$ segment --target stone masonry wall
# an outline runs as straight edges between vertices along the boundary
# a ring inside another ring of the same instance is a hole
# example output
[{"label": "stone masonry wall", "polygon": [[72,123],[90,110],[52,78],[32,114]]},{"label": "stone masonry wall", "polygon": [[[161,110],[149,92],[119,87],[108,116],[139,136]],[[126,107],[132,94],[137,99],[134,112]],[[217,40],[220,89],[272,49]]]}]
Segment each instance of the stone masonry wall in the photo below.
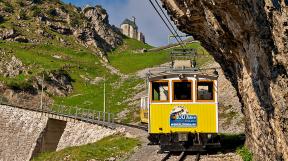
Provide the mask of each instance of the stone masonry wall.
[{"label": "stone masonry wall", "polygon": [[[16,108],[0,105],[0,161],[26,161],[30,160],[36,147],[36,151],[43,151],[38,147],[43,147],[43,145],[38,145],[40,140],[50,141],[46,140],[52,137],[47,135],[47,125],[49,118],[37,112],[33,112]],[[80,122],[75,123],[67,122],[65,129],[61,137],[57,146],[57,151],[66,148],[66,147],[77,146],[95,142],[105,137],[116,133],[116,131],[99,126],[91,124]]]},{"label": "stone masonry wall", "polygon": [[27,111],[23,110],[0,105],[0,161],[27,161],[29,160],[35,146],[36,146],[36,142],[43,129],[45,128],[48,118],[43,116],[39,113]]}]

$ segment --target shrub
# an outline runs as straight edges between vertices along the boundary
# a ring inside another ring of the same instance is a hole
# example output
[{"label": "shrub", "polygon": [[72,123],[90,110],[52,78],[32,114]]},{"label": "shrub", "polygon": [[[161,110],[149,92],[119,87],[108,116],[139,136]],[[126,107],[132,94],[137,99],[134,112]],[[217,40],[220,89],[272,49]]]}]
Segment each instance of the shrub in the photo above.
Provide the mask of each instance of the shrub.
[{"label": "shrub", "polygon": [[57,10],[53,8],[54,9],[49,9],[48,12],[49,15],[53,16],[57,16],[58,15]]},{"label": "shrub", "polygon": [[33,17],[35,17],[40,16],[42,12],[41,9],[35,6],[35,7],[32,8],[32,13]]},{"label": "shrub", "polygon": [[36,4],[40,4],[44,1],[40,0],[32,0],[32,3]]},{"label": "shrub", "polygon": [[63,4],[61,7],[60,7],[63,12],[68,13],[69,12]]},{"label": "shrub", "polygon": [[78,18],[76,17],[72,17],[70,23],[72,27],[79,27],[80,26],[80,22]]},{"label": "shrub", "polygon": [[7,82],[7,86],[13,90],[20,91],[33,91],[35,90],[33,86],[31,81],[30,80],[28,81],[10,80],[12,81]]},{"label": "shrub", "polygon": [[5,20],[3,15],[0,15],[0,23],[4,22]]},{"label": "shrub", "polygon": [[237,155],[238,154],[242,157],[243,161],[252,161],[253,157],[253,155],[249,150],[247,147],[243,146],[243,147],[237,149],[236,153],[237,151]]},{"label": "shrub", "polygon": [[19,14],[19,18],[23,20],[27,20],[28,18],[25,10],[20,10]]},{"label": "shrub", "polygon": [[4,8],[3,9],[5,12],[14,13],[14,9],[12,5],[10,3],[6,3]]},{"label": "shrub", "polygon": [[18,0],[17,3],[18,3],[20,7],[24,7],[25,5],[25,4],[22,0]]}]

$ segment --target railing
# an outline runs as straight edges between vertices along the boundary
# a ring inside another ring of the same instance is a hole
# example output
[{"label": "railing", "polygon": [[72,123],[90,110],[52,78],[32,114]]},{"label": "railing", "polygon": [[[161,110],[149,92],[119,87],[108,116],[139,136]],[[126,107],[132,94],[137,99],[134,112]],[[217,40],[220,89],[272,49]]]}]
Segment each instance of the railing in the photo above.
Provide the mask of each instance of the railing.
[{"label": "railing", "polygon": [[64,117],[78,120],[92,123],[111,128],[114,128],[114,115],[115,114],[106,112],[98,111],[90,109],[86,109],[75,107],[54,104],[49,107],[47,106],[41,106],[33,107],[25,106],[20,106],[10,103],[6,101],[1,97],[0,98],[0,105],[5,105],[9,106],[28,110],[33,111],[45,113]]}]

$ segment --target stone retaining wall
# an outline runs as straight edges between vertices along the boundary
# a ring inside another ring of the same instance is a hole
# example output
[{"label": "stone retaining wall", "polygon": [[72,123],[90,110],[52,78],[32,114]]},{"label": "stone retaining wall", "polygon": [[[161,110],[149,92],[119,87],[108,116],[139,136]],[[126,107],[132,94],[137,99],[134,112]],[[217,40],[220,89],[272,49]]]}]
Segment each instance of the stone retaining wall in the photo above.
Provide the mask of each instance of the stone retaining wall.
[{"label": "stone retaining wall", "polygon": [[[62,121],[50,119],[42,114],[37,112],[33,112],[16,108],[0,105],[0,161],[27,161],[31,159],[32,155],[36,155],[48,148],[54,147],[53,149],[61,150],[67,147],[76,146],[82,145],[95,142],[105,137],[116,133],[116,131],[99,126],[91,124],[80,122],[75,123]],[[57,134],[57,140],[51,140],[51,138],[54,138],[51,134],[55,135],[55,131],[60,131]]]}]

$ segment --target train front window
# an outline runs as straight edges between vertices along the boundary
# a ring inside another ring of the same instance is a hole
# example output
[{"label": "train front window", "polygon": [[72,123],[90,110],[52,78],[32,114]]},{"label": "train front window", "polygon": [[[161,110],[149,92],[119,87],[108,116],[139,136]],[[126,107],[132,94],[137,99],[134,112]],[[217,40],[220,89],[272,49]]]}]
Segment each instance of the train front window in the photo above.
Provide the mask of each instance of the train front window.
[{"label": "train front window", "polygon": [[197,85],[197,100],[214,100],[213,87],[213,82],[198,82]]},{"label": "train front window", "polygon": [[179,82],[175,82],[177,81],[173,82],[173,100],[176,101],[192,101],[192,82],[188,81],[182,82],[184,81]]},{"label": "train front window", "polygon": [[166,82],[152,82],[152,101],[168,101],[169,99],[168,81]]}]

